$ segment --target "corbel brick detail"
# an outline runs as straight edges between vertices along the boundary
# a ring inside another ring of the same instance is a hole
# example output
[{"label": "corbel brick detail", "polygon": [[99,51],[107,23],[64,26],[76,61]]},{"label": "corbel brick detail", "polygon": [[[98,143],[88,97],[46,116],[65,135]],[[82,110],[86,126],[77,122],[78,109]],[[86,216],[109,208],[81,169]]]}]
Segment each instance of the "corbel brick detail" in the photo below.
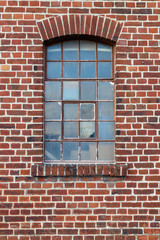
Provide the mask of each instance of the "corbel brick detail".
[{"label": "corbel brick detail", "polygon": [[59,164],[42,164],[40,165],[33,165],[31,171],[32,176],[37,177],[69,177],[98,176],[102,176],[121,177],[125,177],[127,173],[127,166],[125,165],[111,164],[64,164],[57,165]]},{"label": "corbel brick detail", "polygon": [[38,28],[44,42],[45,41],[58,37],[61,37],[71,35],[90,35],[103,38],[112,41],[113,43],[117,41],[121,31],[122,27],[122,23],[118,22],[115,20],[101,16],[89,15],[78,15],[74,14],[76,15],[64,15],[53,17],[37,22]]}]

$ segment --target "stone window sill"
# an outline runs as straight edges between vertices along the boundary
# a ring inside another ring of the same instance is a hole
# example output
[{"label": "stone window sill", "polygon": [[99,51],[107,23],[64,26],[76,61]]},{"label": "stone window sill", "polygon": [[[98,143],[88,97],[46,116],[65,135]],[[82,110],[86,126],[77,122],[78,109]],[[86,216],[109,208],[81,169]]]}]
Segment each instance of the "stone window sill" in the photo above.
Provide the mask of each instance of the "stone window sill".
[{"label": "stone window sill", "polygon": [[127,165],[109,164],[59,164],[61,165],[55,164],[43,164],[39,165],[33,165],[31,169],[31,173],[33,177],[70,177],[99,176],[104,176],[121,177],[125,177],[127,173]]}]

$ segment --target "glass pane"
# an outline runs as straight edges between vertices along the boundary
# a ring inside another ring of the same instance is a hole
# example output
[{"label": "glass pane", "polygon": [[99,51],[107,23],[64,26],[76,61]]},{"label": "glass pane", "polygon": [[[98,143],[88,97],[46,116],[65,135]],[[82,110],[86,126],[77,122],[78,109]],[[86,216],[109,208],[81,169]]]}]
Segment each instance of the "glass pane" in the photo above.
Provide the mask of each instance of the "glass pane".
[{"label": "glass pane", "polygon": [[97,45],[98,56],[98,60],[111,60],[112,58],[112,47],[111,46],[107,46],[103,44],[99,43]]},{"label": "glass pane", "polygon": [[64,122],[64,138],[78,138],[78,122]]},{"label": "glass pane", "polygon": [[92,142],[82,142],[81,145],[81,160],[96,160],[96,143]]},{"label": "glass pane", "polygon": [[83,60],[95,60],[96,47],[96,43],[95,42],[87,41],[80,41],[80,59]]},{"label": "glass pane", "polygon": [[64,42],[63,45],[63,60],[78,60],[78,41],[71,41],[67,42]]},{"label": "glass pane", "polygon": [[92,100],[96,100],[96,82],[94,81],[81,81],[81,100],[89,100],[87,101]]},{"label": "glass pane", "polygon": [[60,154],[61,156],[60,152],[61,154],[60,146],[60,142],[45,142],[45,160],[60,160]]},{"label": "glass pane", "polygon": [[114,159],[114,144],[113,142],[109,142],[103,143],[105,142],[99,142],[98,151],[98,160],[102,160],[113,161]]},{"label": "glass pane", "polygon": [[78,78],[78,62],[64,62],[63,65],[63,77],[66,78]]},{"label": "glass pane", "polygon": [[98,99],[101,100],[114,100],[114,83],[112,82],[103,81],[99,81],[98,86]]},{"label": "glass pane", "polygon": [[81,122],[80,125],[80,137],[83,138],[95,138],[95,123],[93,122]]},{"label": "glass pane", "polygon": [[114,103],[112,102],[99,102],[98,105],[98,116],[99,120],[114,120]]},{"label": "glass pane", "polygon": [[45,100],[60,100],[61,98],[61,82],[57,81],[46,81],[45,84]]},{"label": "glass pane", "polygon": [[51,78],[49,79],[54,78],[60,78],[61,76],[61,62],[47,62],[47,78]]},{"label": "glass pane", "polygon": [[45,105],[45,119],[49,120],[49,119],[53,120],[54,119],[61,119],[61,103],[59,102],[46,102]]},{"label": "glass pane", "polygon": [[94,62],[81,62],[81,66],[80,77],[83,78],[96,78],[96,63]]},{"label": "glass pane", "polygon": [[83,119],[95,119],[95,108],[94,104],[90,104],[84,103],[85,104],[81,104],[80,107],[80,118]]},{"label": "glass pane", "polygon": [[45,125],[45,139],[48,140],[48,139],[50,140],[55,139],[59,139],[61,135],[61,123],[59,122],[46,122]]},{"label": "glass pane", "polygon": [[64,82],[63,83],[63,100],[78,100],[79,98],[79,83],[76,81],[66,81]]},{"label": "glass pane", "polygon": [[112,63],[110,62],[98,62],[98,78],[112,78]]},{"label": "glass pane", "polygon": [[74,120],[78,119],[78,104],[64,104],[64,119],[66,120],[71,119],[69,120]]},{"label": "glass pane", "polygon": [[114,122],[99,122],[98,126],[99,134],[99,139],[102,140],[102,139],[105,140],[114,140]]},{"label": "glass pane", "polygon": [[61,43],[60,43],[47,47],[47,60],[61,60]]},{"label": "glass pane", "polygon": [[63,160],[78,160],[78,142],[64,142],[63,145]]}]

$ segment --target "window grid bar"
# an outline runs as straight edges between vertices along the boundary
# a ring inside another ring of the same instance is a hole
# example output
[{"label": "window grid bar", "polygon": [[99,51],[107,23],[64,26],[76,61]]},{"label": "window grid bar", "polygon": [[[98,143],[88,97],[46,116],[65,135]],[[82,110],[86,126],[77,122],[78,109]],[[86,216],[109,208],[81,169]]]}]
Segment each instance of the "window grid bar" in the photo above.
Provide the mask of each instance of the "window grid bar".
[{"label": "window grid bar", "polygon": [[60,146],[61,152],[60,160],[62,163],[63,159],[63,144],[62,140],[63,132],[63,106],[62,102],[63,96],[63,79],[62,81],[63,77],[63,42],[61,42],[61,78],[62,76],[61,83],[61,118],[62,116],[61,125],[61,142]]}]

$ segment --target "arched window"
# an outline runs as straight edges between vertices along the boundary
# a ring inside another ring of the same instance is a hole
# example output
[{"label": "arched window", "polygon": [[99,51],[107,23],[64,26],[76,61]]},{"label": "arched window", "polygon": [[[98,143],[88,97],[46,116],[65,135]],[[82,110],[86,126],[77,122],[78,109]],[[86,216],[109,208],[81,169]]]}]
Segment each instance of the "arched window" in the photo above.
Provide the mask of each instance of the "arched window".
[{"label": "arched window", "polygon": [[114,90],[113,67],[113,52],[112,47],[104,44],[91,41],[81,40],[67,41],[58,43],[45,47],[45,65],[44,96],[45,110],[44,116],[45,120],[44,135],[45,156],[44,161],[49,162],[51,161],[61,163],[67,162],[71,163],[76,162],[91,162],[95,163],[114,160],[114,143],[115,139],[114,128]]}]

